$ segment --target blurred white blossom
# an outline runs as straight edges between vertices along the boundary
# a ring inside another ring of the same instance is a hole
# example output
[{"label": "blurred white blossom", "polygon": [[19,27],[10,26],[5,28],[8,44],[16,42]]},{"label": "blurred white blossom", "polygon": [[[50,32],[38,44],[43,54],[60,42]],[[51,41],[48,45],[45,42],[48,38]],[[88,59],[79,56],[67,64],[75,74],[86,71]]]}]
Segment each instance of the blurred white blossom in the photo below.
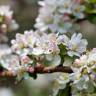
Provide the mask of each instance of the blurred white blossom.
[{"label": "blurred white blossom", "polygon": [[13,12],[10,7],[9,5],[1,5],[0,8],[0,36],[2,36],[2,39],[1,37],[0,42],[5,41],[6,42],[8,40],[6,34],[6,32],[10,32],[18,29],[19,27],[19,26],[15,20],[13,18]]},{"label": "blurred white blossom", "polygon": [[10,10],[10,6],[6,5],[2,5],[1,7],[0,5],[0,15],[2,16],[6,16],[6,17],[11,19],[13,14],[13,12],[14,11]]},{"label": "blurred white blossom", "polygon": [[72,21],[70,15],[71,17],[71,15],[78,19],[80,19],[84,18],[84,13],[83,13],[85,9],[85,7],[75,0],[43,0],[45,1],[40,1],[39,4],[41,7],[39,11],[39,14],[36,20],[36,22],[35,27],[39,29],[41,31],[46,31],[51,30],[48,32],[52,31],[50,32],[58,32],[62,34],[63,33],[69,32],[71,29],[72,31],[73,25],[74,27],[73,20]]},{"label": "blurred white blossom", "polygon": [[9,46],[5,44],[0,44],[0,58],[1,60],[2,56],[7,55],[11,53],[11,50]]},{"label": "blurred white blossom", "polygon": [[15,96],[15,95],[11,89],[9,88],[0,88],[0,95],[3,96]]}]

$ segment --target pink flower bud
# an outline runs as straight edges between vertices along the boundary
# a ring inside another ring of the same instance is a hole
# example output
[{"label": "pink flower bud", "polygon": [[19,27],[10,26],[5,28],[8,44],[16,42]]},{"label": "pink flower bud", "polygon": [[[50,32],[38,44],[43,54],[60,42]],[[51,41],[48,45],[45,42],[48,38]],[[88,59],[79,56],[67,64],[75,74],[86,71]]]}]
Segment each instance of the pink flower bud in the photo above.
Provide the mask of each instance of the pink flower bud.
[{"label": "pink flower bud", "polygon": [[29,67],[27,70],[28,72],[33,73],[34,73],[34,68],[33,67]]},{"label": "pink flower bud", "polygon": [[80,64],[80,60],[78,59],[76,59],[75,62],[75,64]]},{"label": "pink flower bud", "polygon": [[24,64],[28,63],[30,60],[28,56],[22,56],[21,58],[21,62]]}]

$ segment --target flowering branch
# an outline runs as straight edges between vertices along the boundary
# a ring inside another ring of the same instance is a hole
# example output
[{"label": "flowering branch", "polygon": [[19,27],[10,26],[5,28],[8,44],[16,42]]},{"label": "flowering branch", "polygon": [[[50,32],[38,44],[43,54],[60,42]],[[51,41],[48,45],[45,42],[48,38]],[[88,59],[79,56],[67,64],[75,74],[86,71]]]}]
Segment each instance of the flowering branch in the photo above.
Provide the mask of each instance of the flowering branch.
[{"label": "flowering branch", "polygon": [[[35,79],[37,78],[37,74],[49,74],[57,72],[66,73],[70,73],[68,74],[60,74],[60,75],[57,79],[56,83],[55,91],[53,96],[57,95],[62,96],[66,96],[63,94],[61,94],[62,89],[66,91],[66,88],[70,81],[70,85],[71,91],[72,96],[82,96],[82,94],[86,95],[87,96],[96,96],[96,48],[90,51],[87,51],[87,47],[88,43],[87,40],[82,38],[82,34],[80,33],[74,33],[73,35],[73,32],[80,31],[80,23],[86,20],[88,20],[92,22],[96,19],[95,17],[96,13],[96,0],[43,0],[45,1],[40,1],[39,4],[41,7],[39,11],[39,14],[36,20],[36,22],[34,26],[36,29],[35,31],[32,30],[28,31],[24,31],[24,34],[19,34],[21,33],[16,34],[16,38],[11,41],[12,45],[10,52],[8,52],[8,55],[3,47],[4,51],[3,54],[1,49],[0,56],[0,65],[2,68],[0,67],[0,77],[16,77],[17,80],[20,81],[29,77],[29,76]],[[9,31],[17,29],[19,27],[12,17],[13,11],[10,10],[10,7],[2,6],[0,8],[0,24],[1,38],[3,32],[4,36],[6,32]],[[49,63],[53,64],[47,67],[46,67]],[[55,94],[59,92],[59,88],[60,90],[60,94]],[[21,0],[20,3],[25,3]],[[60,64],[61,63],[65,66],[61,66]],[[42,64],[42,62],[44,62],[47,64]],[[26,4],[23,4],[23,8],[24,6]],[[89,17],[92,15],[91,19]],[[8,51],[8,47],[7,50]]]}]

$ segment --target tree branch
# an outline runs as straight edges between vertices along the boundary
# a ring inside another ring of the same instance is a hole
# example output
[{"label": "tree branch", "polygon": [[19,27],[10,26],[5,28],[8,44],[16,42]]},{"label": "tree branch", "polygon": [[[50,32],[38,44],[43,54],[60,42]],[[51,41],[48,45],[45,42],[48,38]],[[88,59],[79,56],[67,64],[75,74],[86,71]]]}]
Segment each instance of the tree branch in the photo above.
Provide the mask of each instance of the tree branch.
[{"label": "tree branch", "polygon": [[39,67],[35,67],[35,71],[33,72],[41,74],[51,73],[60,72],[69,73],[73,73],[72,69],[70,67],[64,66],[57,66],[53,67],[47,67],[41,68]]},{"label": "tree branch", "polygon": [[[28,70],[26,71],[32,74],[34,73],[39,74],[47,74],[59,72],[69,73],[73,73],[72,69],[70,67],[64,66],[59,66],[51,67],[53,66],[49,67],[45,67],[41,65],[37,66],[34,67],[35,68],[32,67],[28,68],[30,69],[34,68],[32,69],[34,70]],[[0,77],[15,77],[13,73],[11,71],[3,70],[1,71],[0,72]]]}]

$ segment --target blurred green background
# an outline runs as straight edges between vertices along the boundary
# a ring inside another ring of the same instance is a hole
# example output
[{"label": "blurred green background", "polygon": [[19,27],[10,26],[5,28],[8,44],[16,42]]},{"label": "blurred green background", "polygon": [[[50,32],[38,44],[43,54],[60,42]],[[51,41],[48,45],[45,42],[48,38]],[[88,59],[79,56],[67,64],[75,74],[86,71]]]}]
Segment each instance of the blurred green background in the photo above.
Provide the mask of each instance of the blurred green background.
[{"label": "blurred green background", "polygon": [[[18,33],[23,33],[25,29],[26,30],[34,29],[33,25],[34,25],[36,17],[37,17],[38,13],[38,11],[39,7],[37,2],[40,0],[0,0],[0,5],[10,5],[14,11],[14,20],[15,18],[17,22],[20,26],[20,27],[17,31],[13,32],[7,34],[9,39],[8,45],[9,44],[10,46],[10,40],[14,38],[15,38],[15,34]],[[8,78],[8,83],[6,84],[4,84],[4,81],[2,85],[1,83],[1,88],[0,90],[1,90],[0,93],[2,91],[1,89],[4,87],[11,88],[11,92],[12,91],[14,95],[9,95],[6,93],[7,94],[3,96],[48,96],[50,95],[52,91],[51,90],[53,80],[54,74],[50,75],[51,76],[47,75],[40,75],[37,80],[33,80],[31,77],[29,80],[25,80],[22,82],[16,85],[15,86],[14,82],[12,83],[13,82],[9,79]],[[89,49],[95,47],[96,45],[96,25],[94,25],[88,22],[89,21],[85,21],[81,23],[81,27],[82,33],[84,36],[84,37],[88,39],[89,45]],[[11,86],[10,84],[11,83]]]}]

